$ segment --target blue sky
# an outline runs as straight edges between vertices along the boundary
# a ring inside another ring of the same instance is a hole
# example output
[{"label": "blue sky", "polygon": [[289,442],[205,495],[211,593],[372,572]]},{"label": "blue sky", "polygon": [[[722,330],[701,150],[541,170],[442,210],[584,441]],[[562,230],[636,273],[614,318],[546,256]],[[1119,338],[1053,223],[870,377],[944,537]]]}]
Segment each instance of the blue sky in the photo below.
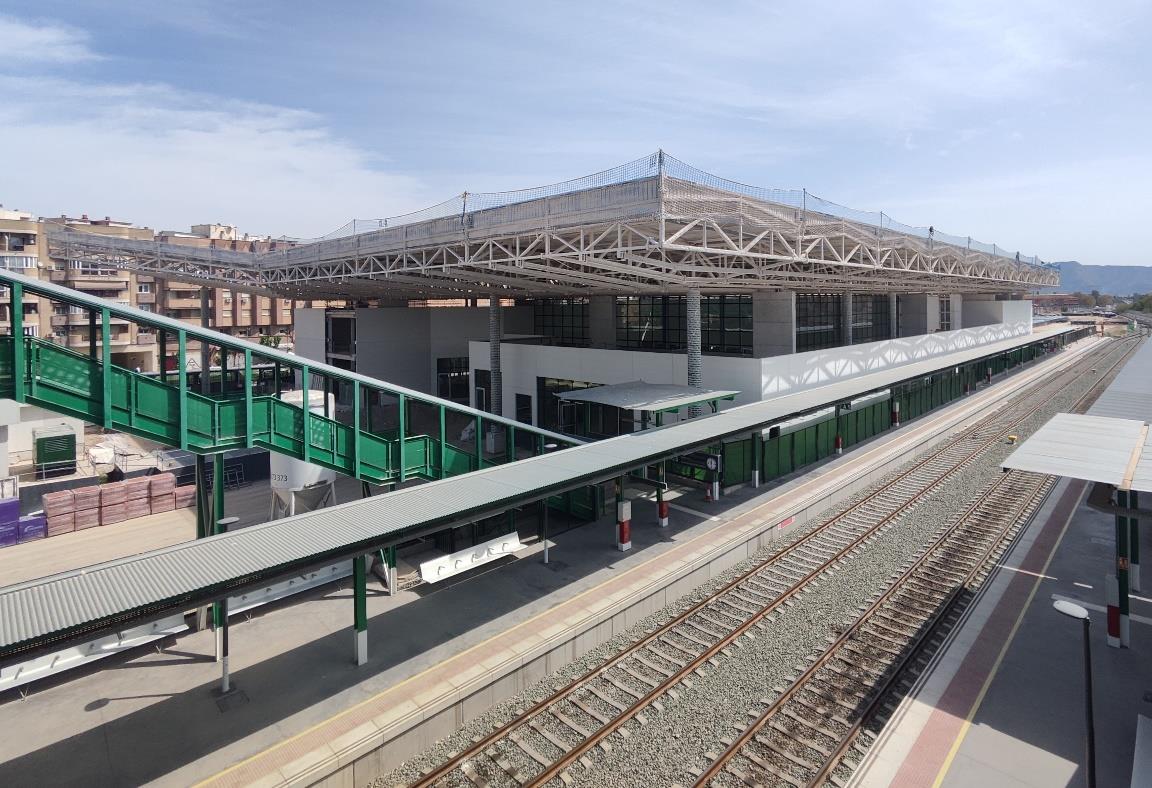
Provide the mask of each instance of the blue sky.
[{"label": "blue sky", "polygon": [[356,218],[373,218],[407,212],[461,193],[527,187],[584,175],[663,149],[697,167],[756,185],[807,189],[827,199],[1054,260],[1075,259],[1089,263],[1152,264],[1143,239],[1152,180],[1149,3],[952,2],[819,3],[463,2],[75,2],[0,3],[0,95],[5,96],[0,203],[44,214],[108,215],[167,230],[210,221],[233,223],[250,232],[312,236]]}]

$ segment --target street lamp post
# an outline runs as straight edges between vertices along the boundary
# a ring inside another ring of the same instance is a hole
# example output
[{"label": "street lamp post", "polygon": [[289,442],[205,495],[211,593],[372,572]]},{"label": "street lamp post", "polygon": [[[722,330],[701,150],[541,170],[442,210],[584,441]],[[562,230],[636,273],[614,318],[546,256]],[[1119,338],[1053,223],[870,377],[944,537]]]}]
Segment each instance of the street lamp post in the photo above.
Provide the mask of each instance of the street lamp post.
[{"label": "street lamp post", "polygon": [[1062,614],[1081,621],[1083,625],[1083,648],[1084,652],[1085,690],[1086,759],[1086,778],[1088,788],[1096,788],[1095,759],[1095,750],[1092,676],[1090,638],[1089,634],[1090,618],[1087,610],[1080,605],[1062,599],[1054,602],[1053,607]]}]

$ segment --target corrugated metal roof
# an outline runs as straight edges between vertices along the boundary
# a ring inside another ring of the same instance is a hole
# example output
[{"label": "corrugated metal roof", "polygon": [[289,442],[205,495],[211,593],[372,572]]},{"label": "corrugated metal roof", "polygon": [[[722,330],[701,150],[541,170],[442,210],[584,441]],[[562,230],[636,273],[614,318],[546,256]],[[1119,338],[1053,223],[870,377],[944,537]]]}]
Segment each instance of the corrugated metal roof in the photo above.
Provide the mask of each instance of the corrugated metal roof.
[{"label": "corrugated metal roof", "polygon": [[1147,423],[1152,423],[1152,342],[1145,342],[1121,370],[1106,390],[1087,411],[1089,415],[1106,416],[1128,419],[1134,419]]},{"label": "corrugated metal roof", "polygon": [[558,397],[565,401],[594,403],[626,409],[654,412],[671,410],[721,399],[729,399],[741,393],[737,391],[704,389],[699,387],[670,384],[655,384],[640,380],[625,383],[606,385],[568,391],[559,393]]},{"label": "corrugated metal roof", "polygon": [[[1145,342],[1124,366],[1102,394],[1084,415],[1062,413],[1055,416],[1030,437],[1002,463],[1002,467],[1105,483],[1142,492],[1152,492],[1152,432],[1145,427],[1152,422],[1152,343]],[[1131,480],[1125,479],[1131,471]]]},{"label": "corrugated metal roof", "polygon": [[1042,473],[1119,485],[1123,482],[1133,456],[1133,451],[1141,441],[1144,425],[1142,421],[1076,414],[1059,413],[1034,433],[1002,463],[1002,468]]},{"label": "corrugated metal roof", "polygon": [[365,543],[382,544],[402,533],[466,518],[479,511],[536,500],[553,491],[611,477],[655,459],[687,451],[724,437],[746,434],[765,425],[914,378],[1072,330],[1065,325],[942,357],[937,357],[744,406],[672,426],[627,435],[288,518],[0,589],[0,650],[43,639],[138,610],[155,611],[195,594],[266,573],[358,549]]}]

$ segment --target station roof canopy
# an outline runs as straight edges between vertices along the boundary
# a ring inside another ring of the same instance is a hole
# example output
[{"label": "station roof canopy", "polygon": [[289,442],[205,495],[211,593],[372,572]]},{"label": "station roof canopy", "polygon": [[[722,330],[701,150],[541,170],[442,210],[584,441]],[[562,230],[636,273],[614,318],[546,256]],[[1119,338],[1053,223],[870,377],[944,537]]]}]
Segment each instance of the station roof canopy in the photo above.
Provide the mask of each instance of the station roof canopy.
[{"label": "station roof canopy", "polygon": [[1040,428],[1002,463],[1004,469],[1028,471],[1109,484],[1118,488],[1152,492],[1152,453],[1149,449],[1147,424],[1135,420],[1076,414],[1060,413]]},{"label": "station roof canopy", "polygon": [[754,187],[698,170],[661,151],[617,167],[562,183],[508,192],[468,191],[427,209],[401,216],[353,221],[320,238],[279,240],[273,250],[238,241],[225,248],[182,245],[175,239],[141,240],[115,238],[48,224],[46,235],[53,256],[188,282],[300,298],[405,299],[680,294],[690,291],[730,293],[785,289],[819,292],[1020,292],[1059,285],[1059,271],[1033,258],[961,235],[901,224],[885,213],[856,210],[817,197],[806,190]]},{"label": "station roof canopy", "polygon": [[668,412],[694,405],[715,403],[720,400],[731,400],[741,392],[726,390],[713,390],[690,386],[648,383],[642,380],[594,387],[561,392],[558,396],[561,400],[606,405],[628,410],[652,412]]},{"label": "station roof canopy", "polygon": [[1036,472],[1109,484],[1121,489],[1152,493],[1152,454],[1149,425],[1152,421],[1152,343],[1145,343],[1122,369],[1115,379],[1085,414],[1058,413],[1031,436],[1002,463],[1002,468]]}]

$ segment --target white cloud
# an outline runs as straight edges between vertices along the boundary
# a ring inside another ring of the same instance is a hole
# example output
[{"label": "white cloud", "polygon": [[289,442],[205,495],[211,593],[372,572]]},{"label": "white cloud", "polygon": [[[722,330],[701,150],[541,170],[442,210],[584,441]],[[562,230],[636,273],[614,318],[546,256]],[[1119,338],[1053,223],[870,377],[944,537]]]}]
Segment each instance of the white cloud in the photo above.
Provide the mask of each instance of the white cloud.
[{"label": "white cloud", "polygon": [[0,127],[0,148],[16,154],[6,156],[3,203],[48,215],[108,215],[163,229],[182,229],[195,222],[217,221],[235,224],[246,232],[311,236],[330,231],[354,216],[389,216],[440,200],[444,195],[432,194],[414,178],[388,173],[371,154],[335,136],[315,114],[286,107],[249,103],[184,91],[162,84],[85,84],[73,80],[0,75],[0,93],[23,97]]},{"label": "white cloud", "polygon": [[99,59],[98,55],[88,47],[88,33],[52,22],[25,21],[9,16],[0,16],[0,41],[7,42],[3,56],[6,62],[54,63],[63,64]]}]

